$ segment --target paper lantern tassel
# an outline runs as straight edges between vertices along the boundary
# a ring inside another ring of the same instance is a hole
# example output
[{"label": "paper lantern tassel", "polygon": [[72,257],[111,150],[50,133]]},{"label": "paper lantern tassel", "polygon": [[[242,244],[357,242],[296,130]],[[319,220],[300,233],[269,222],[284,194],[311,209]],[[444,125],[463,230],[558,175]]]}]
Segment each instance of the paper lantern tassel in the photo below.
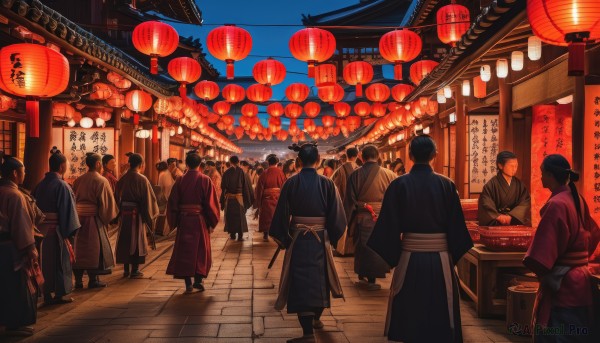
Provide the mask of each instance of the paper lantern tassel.
[{"label": "paper lantern tassel", "polygon": [[234,79],[234,61],[232,60],[227,60],[226,63],[226,76],[228,80],[230,80]]},{"label": "paper lantern tassel", "polygon": [[402,65],[402,63],[396,63],[394,67],[394,79],[397,80],[402,80],[403,76]]},{"label": "paper lantern tassel", "polygon": [[28,137],[39,138],[39,103],[37,99],[26,99],[26,122],[28,126]]},{"label": "paper lantern tassel", "polygon": [[363,95],[363,88],[361,83],[357,83],[359,84],[356,84],[356,97],[362,97]]},{"label": "paper lantern tassel", "polygon": [[150,62],[150,73],[154,75],[157,75],[158,73],[158,58],[156,57],[151,57]]}]

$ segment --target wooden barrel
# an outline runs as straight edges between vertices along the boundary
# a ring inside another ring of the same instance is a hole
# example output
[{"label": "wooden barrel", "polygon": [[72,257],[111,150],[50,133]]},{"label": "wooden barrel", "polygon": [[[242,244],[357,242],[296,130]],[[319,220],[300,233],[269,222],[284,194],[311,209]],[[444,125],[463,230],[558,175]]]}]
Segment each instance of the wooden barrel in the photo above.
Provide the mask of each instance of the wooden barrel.
[{"label": "wooden barrel", "polygon": [[533,316],[533,311],[537,288],[537,287],[529,285],[519,285],[508,287],[507,294],[506,319],[506,323],[509,333],[522,336],[532,336],[532,328],[531,324]]}]

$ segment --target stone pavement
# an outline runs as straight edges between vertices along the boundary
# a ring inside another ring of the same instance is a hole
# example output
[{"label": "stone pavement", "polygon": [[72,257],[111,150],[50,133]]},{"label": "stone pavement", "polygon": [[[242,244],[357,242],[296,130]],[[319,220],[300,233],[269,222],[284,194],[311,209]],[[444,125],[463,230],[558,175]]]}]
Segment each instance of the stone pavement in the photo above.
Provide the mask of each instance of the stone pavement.
[{"label": "stone pavement", "polygon": [[[159,242],[157,251],[152,251],[149,260],[155,261],[145,265],[143,279],[121,279],[122,269],[118,269],[109,277],[102,279],[110,282],[108,288],[99,290],[79,290],[74,293],[75,302],[67,305],[57,305],[41,308],[35,335],[22,342],[122,342],[127,343],[144,342],[149,343],[172,342],[284,342],[288,338],[300,336],[301,332],[296,316],[274,310],[273,305],[276,298],[283,253],[279,257],[272,270],[266,268],[276,246],[272,241],[264,242],[261,234],[253,232],[258,224],[249,218],[250,231],[244,242],[230,241],[220,224],[212,235],[213,266],[209,276],[205,281],[206,292],[183,295],[184,283],[164,274],[171,254],[172,239]],[[336,265],[345,294],[345,299],[332,299],[332,308],[323,313],[325,328],[317,333],[318,342],[387,342],[382,335],[389,290],[390,278],[382,281],[383,289],[378,291],[368,291],[354,287],[353,258],[336,258]],[[463,334],[466,342],[528,342],[528,339],[507,335],[503,320],[484,320],[476,318],[471,302],[462,301]],[[0,342],[14,342],[19,340],[0,336]]]}]

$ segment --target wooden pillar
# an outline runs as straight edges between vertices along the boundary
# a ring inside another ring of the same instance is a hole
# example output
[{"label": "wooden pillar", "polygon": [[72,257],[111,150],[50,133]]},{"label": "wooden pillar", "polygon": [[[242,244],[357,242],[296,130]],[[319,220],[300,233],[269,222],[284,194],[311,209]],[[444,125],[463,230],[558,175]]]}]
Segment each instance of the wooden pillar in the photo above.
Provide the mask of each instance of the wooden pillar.
[{"label": "wooden pillar", "polygon": [[510,151],[514,151],[513,136],[514,127],[513,127],[512,104],[512,85],[508,84],[506,78],[498,78],[499,96],[499,150],[502,151],[506,150]]},{"label": "wooden pillar", "polygon": [[[585,77],[575,77],[575,90],[572,105],[572,163],[573,161],[572,169],[581,172],[581,176],[583,177],[584,165],[584,150],[583,146],[584,140],[584,131],[585,125],[584,121],[585,105]],[[585,181],[583,179],[576,184],[583,185]]]},{"label": "wooden pillar", "polygon": [[455,173],[456,177],[455,181],[460,197],[463,198],[468,197],[467,185],[466,180],[468,174],[467,171],[467,120],[465,108],[465,100],[459,88],[455,93],[456,119],[456,158]]},{"label": "wooden pillar", "polygon": [[[121,128],[120,133],[121,136],[119,142],[120,146],[119,147],[119,157],[122,162],[118,165],[120,167],[128,162],[128,158],[124,155],[129,152],[135,152],[135,144],[134,129],[132,124],[125,122],[120,124]],[[119,170],[119,174],[120,176],[124,169]]]},{"label": "wooden pillar", "polygon": [[153,150],[153,145],[152,141],[150,138],[146,139],[145,140],[145,151],[142,155],[144,156],[145,166],[144,174],[149,180],[152,183],[153,170],[155,170],[155,166],[152,162]]},{"label": "wooden pillar", "polygon": [[116,161],[116,165],[115,174],[118,177],[120,174],[120,167],[121,159],[120,157],[122,153],[120,149],[121,148],[120,143],[121,137],[121,118],[115,113],[113,114],[114,118],[114,156]]},{"label": "wooden pillar", "polygon": [[143,157],[146,153],[146,139],[139,138],[135,138],[135,148],[134,152],[142,155]]},{"label": "wooden pillar", "polygon": [[443,130],[441,127],[439,116],[435,116],[434,121],[431,127],[432,132],[432,136],[436,144],[437,148],[437,155],[433,167],[436,172],[442,174],[444,173],[444,165],[445,155],[444,157],[445,151],[445,146]]},{"label": "wooden pillar", "polygon": [[[39,137],[35,138],[27,137],[25,142],[24,161],[26,175],[23,185],[26,189],[31,190],[44,178],[45,174],[48,170],[48,161],[52,147],[52,101],[40,101],[39,108]],[[30,132],[27,127],[27,132]]]}]

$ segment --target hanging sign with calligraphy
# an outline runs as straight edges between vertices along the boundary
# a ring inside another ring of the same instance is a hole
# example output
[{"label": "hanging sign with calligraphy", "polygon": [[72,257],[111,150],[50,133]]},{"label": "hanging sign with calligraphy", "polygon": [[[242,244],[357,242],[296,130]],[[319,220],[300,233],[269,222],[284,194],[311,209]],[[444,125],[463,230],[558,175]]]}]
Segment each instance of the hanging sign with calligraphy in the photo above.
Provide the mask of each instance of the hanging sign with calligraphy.
[{"label": "hanging sign with calligraphy", "polygon": [[65,179],[69,180],[73,180],[88,170],[85,162],[86,153],[90,152],[97,153],[101,155],[110,154],[114,155],[114,129],[110,128],[97,128],[91,129],[73,128],[63,129],[63,152],[69,162],[69,167],[65,175]]},{"label": "hanging sign with calligraphy", "polygon": [[600,85],[585,85],[585,104],[584,121],[585,125],[584,132],[584,143],[583,147],[584,151],[583,171],[584,182],[583,184],[584,196],[587,202],[591,213],[596,222],[600,222]]},{"label": "hanging sign with calligraphy", "polygon": [[531,147],[531,179],[532,221],[534,226],[538,225],[540,218],[540,209],[548,199],[551,193],[549,190],[543,188],[541,180],[541,172],[540,167],[544,158],[548,155],[553,154],[560,154],[566,157],[571,164],[572,154],[572,107],[570,103],[563,105],[537,105],[532,107],[532,124]]},{"label": "hanging sign with calligraphy", "polygon": [[498,115],[469,115],[469,122],[469,185],[471,193],[480,193],[487,182],[497,174],[497,170],[495,162],[499,147],[499,128]]}]

